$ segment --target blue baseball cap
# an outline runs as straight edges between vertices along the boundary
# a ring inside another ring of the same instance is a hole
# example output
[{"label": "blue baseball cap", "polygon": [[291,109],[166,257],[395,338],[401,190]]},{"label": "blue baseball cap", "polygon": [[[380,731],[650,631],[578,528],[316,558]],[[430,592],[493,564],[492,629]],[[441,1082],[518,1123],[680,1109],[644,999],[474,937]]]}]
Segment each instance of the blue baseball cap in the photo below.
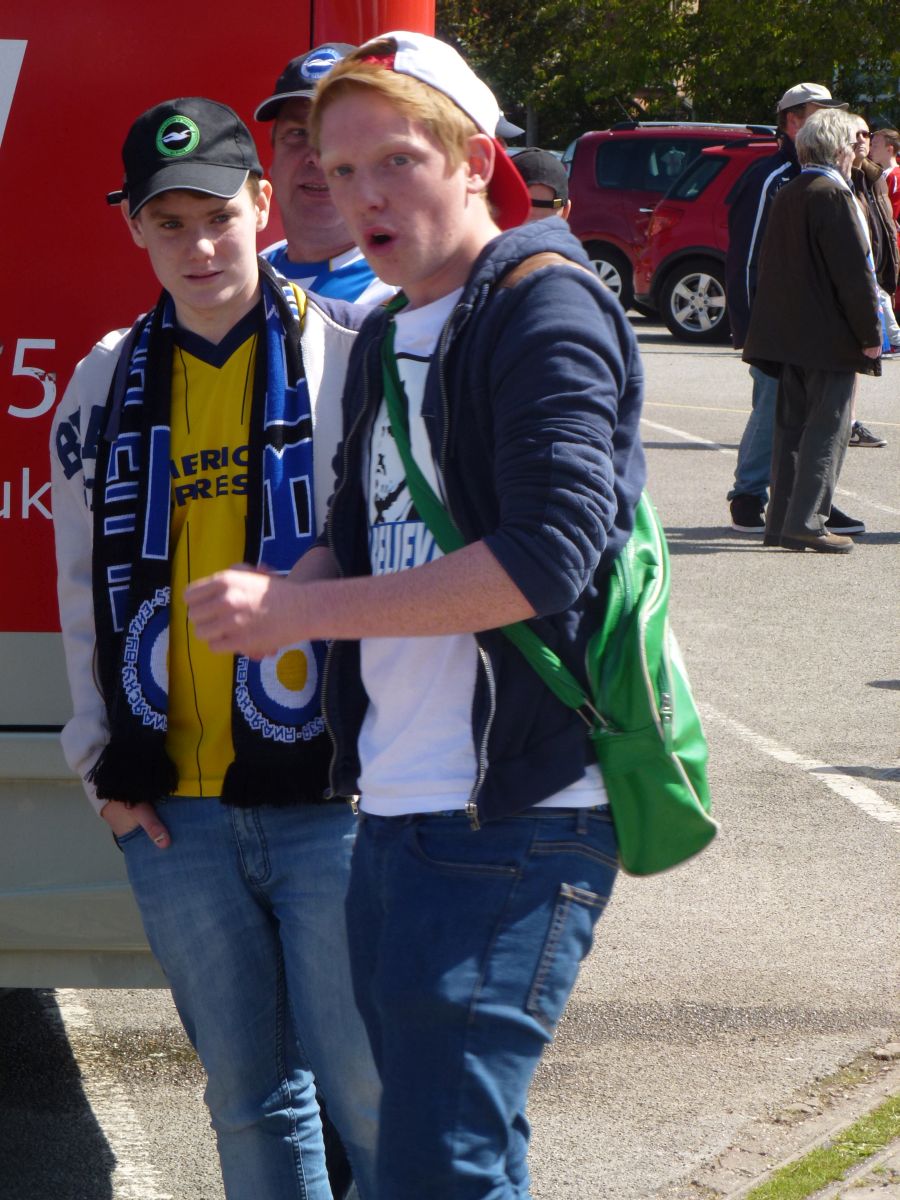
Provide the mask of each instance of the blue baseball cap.
[{"label": "blue baseball cap", "polygon": [[292,98],[313,98],[317,82],[326,75],[333,66],[356,48],[350,44],[338,43],[327,43],[291,60],[276,81],[274,93],[260,104],[254,112],[255,119],[262,122],[276,119],[282,104]]}]

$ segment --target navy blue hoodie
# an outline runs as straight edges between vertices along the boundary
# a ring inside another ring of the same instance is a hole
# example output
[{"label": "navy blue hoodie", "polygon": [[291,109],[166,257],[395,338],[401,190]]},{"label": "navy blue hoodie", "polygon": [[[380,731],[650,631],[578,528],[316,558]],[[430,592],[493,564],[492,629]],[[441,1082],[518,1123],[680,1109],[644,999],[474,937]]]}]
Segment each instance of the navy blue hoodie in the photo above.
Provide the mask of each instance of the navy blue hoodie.
[{"label": "navy blue hoodie", "polygon": [[751,311],[756,293],[758,268],[762,244],[773,200],[782,187],[801,173],[793,140],[783,134],[779,150],[749,167],[739,181],[728,215],[729,242],[726,257],[726,292],[733,347],[741,349],[747,336]]},{"label": "navy blue hoodie", "polygon": [[[605,575],[632,531],[634,507],[645,482],[645,462],[639,434],[643,374],[634,334],[617,300],[598,282],[582,249],[561,220],[547,219],[503,233],[483,249],[445,326],[427,380],[422,414],[444,482],[449,511],[468,542],[482,539],[538,613],[531,626],[583,681],[586,642],[602,620]],[[478,766],[468,809],[474,823],[508,815],[537,803],[579,779],[591,754],[584,721],[553,696],[503,634],[496,630],[477,634],[480,666],[473,704],[473,734]],[[325,535],[344,576],[369,574],[368,544],[363,483],[369,430],[382,398],[380,346],[389,317],[379,309],[365,321],[352,351],[344,397],[344,440],[336,458],[337,481]],[[331,783],[336,794],[355,794],[359,771],[356,741],[368,701],[360,679],[358,643],[334,643],[326,667],[324,710],[336,746]],[[535,253],[553,251],[588,271],[559,263],[536,269],[511,288],[497,286],[514,266]],[[422,770],[428,770],[428,747],[421,747]]]}]

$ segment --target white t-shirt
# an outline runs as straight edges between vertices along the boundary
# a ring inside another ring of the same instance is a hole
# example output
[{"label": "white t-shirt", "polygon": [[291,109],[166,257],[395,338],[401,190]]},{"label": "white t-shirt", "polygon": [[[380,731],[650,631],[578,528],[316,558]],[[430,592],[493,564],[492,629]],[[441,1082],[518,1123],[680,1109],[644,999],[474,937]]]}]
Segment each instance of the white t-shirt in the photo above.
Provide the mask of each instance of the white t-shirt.
[{"label": "white t-shirt", "polygon": [[[362,679],[370,701],[359,738],[361,808],[368,813],[387,816],[463,809],[470,799],[478,771],[472,729],[472,707],[478,667],[478,646],[472,634],[427,637],[369,638],[361,640]],[[415,510],[383,400],[371,429],[369,458],[363,481],[367,502],[371,570],[373,575],[392,573],[430,562],[443,554]],[[427,373],[443,327],[463,289],[459,289],[426,306],[397,313],[394,346],[398,370],[408,401],[410,440],[413,456],[433,489],[446,501],[421,413]],[[603,801],[599,770],[593,763],[582,780],[543,802],[544,806],[568,807],[591,806]]]}]

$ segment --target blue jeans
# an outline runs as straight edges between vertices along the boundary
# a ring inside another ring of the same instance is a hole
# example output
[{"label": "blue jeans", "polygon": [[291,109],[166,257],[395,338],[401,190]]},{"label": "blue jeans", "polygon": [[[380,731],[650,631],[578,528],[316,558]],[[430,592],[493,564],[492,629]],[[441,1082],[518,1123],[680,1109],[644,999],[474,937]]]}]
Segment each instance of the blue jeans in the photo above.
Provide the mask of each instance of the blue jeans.
[{"label": "blue jeans", "polygon": [[384,1200],[525,1200],[530,1194],[526,1157],[529,1129],[525,1114],[528,1089],[543,1048],[550,1042],[609,896],[617,871],[615,836],[605,810],[531,810],[526,814],[489,823],[473,832],[464,814],[361,818],[347,904],[354,986],[384,1085],[379,1136],[377,1197]]},{"label": "blue jeans", "polygon": [[765,506],[770,478],[778,380],[751,366],[750,373],[753,382],[752,399],[752,409],[739,445],[734,486],[727,496],[730,501],[737,494],[759,496]]},{"label": "blue jeans", "polygon": [[372,1200],[379,1086],[364,1027],[352,998],[344,909],[356,821],[346,804],[236,809],[209,799],[169,798],[156,806],[172,837],[172,846],[160,851],[139,828],[119,839],[150,945],[168,977],[179,1015],[209,1077],[205,1097],[210,1111],[228,1200],[330,1200],[315,1083],[344,1142],[362,1200]]}]

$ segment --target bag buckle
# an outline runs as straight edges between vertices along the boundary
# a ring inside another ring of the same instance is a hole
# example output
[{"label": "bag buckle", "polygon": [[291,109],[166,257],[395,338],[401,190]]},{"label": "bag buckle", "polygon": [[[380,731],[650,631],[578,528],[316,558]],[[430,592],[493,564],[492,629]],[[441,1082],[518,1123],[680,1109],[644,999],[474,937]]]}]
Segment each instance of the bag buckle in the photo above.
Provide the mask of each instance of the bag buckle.
[{"label": "bag buckle", "polygon": [[596,729],[600,728],[607,731],[611,728],[610,724],[588,698],[585,698],[583,702],[578,708],[574,710],[582,719],[585,723],[589,731],[593,733]]}]

